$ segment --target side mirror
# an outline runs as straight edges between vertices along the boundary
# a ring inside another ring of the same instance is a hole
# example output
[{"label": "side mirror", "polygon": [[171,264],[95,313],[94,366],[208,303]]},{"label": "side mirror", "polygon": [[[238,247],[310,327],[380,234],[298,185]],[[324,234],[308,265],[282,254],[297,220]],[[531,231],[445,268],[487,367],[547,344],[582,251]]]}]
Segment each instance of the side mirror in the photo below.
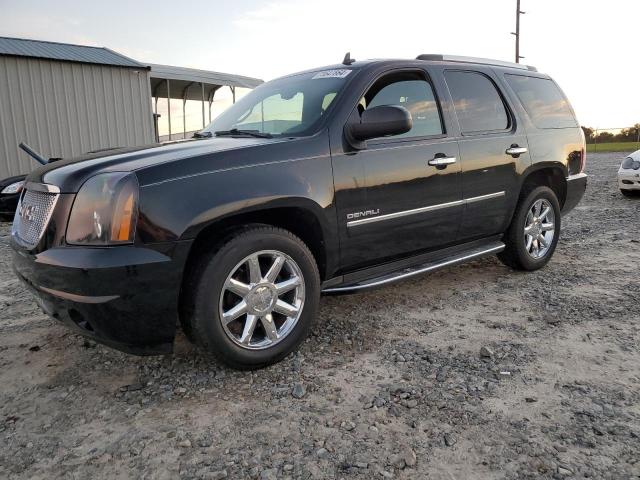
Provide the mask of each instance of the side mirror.
[{"label": "side mirror", "polygon": [[348,137],[359,143],[363,142],[369,139],[402,134],[411,130],[413,122],[410,112],[405,108],[400,106],[382,105],[364,111],[361,116],[359,123],[352,123],[348,125]]}]

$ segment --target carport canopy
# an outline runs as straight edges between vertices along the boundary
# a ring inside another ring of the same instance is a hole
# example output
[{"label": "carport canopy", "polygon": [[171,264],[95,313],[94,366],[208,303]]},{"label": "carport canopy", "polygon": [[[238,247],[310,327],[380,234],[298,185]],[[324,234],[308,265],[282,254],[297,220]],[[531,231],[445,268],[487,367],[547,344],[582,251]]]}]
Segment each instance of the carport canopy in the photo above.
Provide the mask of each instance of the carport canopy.
[{"label": "carport canopy", "polygon": [[[205,102],[208,102],[209,122],[211,121],[211,108],[216,91],[224,86],[230,87],[235,103],[235,87],[246,88],[254,88],[261,84],[264,80],[239,75],[181,67],[153,64],[149,64],[151,89],[152,95],[155,99],[155,111],[157,115],[157,102],[159,98],[183,100],[183,130],[186,134],[185,114],[186,100],[202,101],[202,121],[203,129],[206,125],[205,120]],[[171,118],[170,109],[168,109],[169,139],[171,137]]]}]

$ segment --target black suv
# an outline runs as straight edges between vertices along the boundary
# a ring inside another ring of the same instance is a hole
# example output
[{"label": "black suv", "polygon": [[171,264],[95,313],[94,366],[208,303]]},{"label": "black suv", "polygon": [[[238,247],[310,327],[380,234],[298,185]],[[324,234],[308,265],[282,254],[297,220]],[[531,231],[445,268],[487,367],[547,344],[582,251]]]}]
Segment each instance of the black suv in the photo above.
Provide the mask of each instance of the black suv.
[{"label": "black suv", "polygon": [[263,84],[241,99],[191,140],[100,153],[43,166],[28,176],[13,223],[14,270],[33,292],[44,311],[87,336],[121,350],[142,355],[171,352],[178,319],[190,340],[236,368],[255,368],[275,362],[296,348],[308,333],[317,312],[320,294],[358,291],[496,252],[505,264],[524,271],[544,267],[556,249],[562,216],[579,202],[586,188],[584,137],[568,101],[553,80],[531,67],[497,61],[423,54],[414,60],[353,61],[296,74]]}]

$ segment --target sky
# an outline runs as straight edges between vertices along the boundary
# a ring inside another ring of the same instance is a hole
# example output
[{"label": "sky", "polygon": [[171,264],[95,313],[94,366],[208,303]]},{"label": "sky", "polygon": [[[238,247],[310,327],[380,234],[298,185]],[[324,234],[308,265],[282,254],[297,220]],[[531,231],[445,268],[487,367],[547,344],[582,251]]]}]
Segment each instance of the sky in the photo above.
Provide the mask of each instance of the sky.
[{"label": "sky", "polygon": [[[355,59],[380,58],[413,58],[421,53],[439,53],[513,60],[516,0],[399,0],[379,2],[375,0],[287,0],[271,1],[249,0],[180,2],[154,1],[0,0],[0,36],[10,36],[108,47],[142,62],[166,64],[240,74],[267,80],[296,71],[340,62],[348,50]],[[639,0],[521,0],[521,47],[522,63],[530,64],[553,77],[567,94],[582,125],[598,128],[626,127],[640,122],[640,47],[638,40]],[[218,110],[229,103],[228,94],[220,92]],[[172,112],[181,108],[180,102],[172,103]]]}]

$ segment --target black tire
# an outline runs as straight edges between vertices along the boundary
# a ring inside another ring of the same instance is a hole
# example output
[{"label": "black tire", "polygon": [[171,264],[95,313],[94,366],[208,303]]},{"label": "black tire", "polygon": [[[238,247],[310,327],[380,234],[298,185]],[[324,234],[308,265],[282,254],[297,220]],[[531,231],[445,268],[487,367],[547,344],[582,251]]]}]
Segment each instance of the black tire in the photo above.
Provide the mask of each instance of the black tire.
[{"label": "black tire", "polygon": [[638,191],[636,191],[625,189],[620,189],[621,192],[623,196],[628,197],[634,197],[639,195]]},{"label": "black tire", "polygon": [[[561,225],[561,213],[558,200],[554,192],[548,186],[526,186],[522,192],[511,223],[503,238],[506,248],[498,254],[498,258],[506,265],[518,270],[532,271],[544,267],[549,261],[553,255],[560,235]],[[540,258],[533,258],[527,251],[525,247],[525,237],[524,228],[528,212],[535,202],[540,199],[546,199],[553,209],[555,228],[555,233],[548,251]]]},{"label": "black tire", "polygon": [[[192,271],[186,283],[185,302],[181,317],[183,328],[190,340],[200,347],[231,367],[239,369],[257,369],[279,361],[299,346],[308,334],[316,317],[320,294],[320,279],[316,261],[304,242],[288,231],[270,226],[256,226],[239,231],[208,252],[204,253],[199,262],[199,266]],[[256,252],[264,250],[276,250],[289,256],[298,265],[304,280],[304,305],[300,316],[290,332],[281,340],[270,347],[259,350],[251,350],[237,345],[229,336],[223,326],[219,310],[220,300],[227,277],[242,260]]]}]

